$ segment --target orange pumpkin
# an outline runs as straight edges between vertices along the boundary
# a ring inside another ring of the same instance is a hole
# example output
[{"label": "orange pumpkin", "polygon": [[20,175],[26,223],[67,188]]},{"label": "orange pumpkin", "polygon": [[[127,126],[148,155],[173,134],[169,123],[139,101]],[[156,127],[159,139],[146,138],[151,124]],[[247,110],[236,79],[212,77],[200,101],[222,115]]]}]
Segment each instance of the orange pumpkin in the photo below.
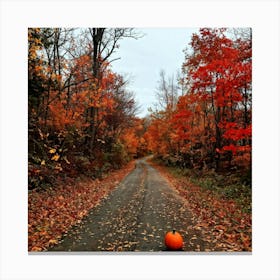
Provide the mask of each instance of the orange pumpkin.
[{"label": "orange pumpkin", "polygon": [[167,234],[165,236],[165,243],[166,247],[170,250],[178,250],[182,249],[183,245],[183,239],[181,235],[177,232],[174,229],[173,231],[167,232]]}]

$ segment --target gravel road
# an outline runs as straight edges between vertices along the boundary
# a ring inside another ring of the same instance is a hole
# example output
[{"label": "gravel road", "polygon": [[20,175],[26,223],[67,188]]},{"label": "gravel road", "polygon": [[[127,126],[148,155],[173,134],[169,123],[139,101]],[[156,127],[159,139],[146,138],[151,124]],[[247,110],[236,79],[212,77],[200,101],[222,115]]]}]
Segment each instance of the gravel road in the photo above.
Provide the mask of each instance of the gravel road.
[{"label": "gravel road", "polygon": [[183,251],[204,251],[206,244],[202,239],[199,232],[193,228],[195,221],[187,206],[187,201],[180,197],[176,191],[170,187],[166,180],[151,166],[147,163],[146,159],[141,159],[136,162],[135,168],[114,190],[108,197],[102,200],[100,204],[89,212],[88,216],[83,219],[80,223],[73,227],[64,235],[59,243],[48,250],[50,251],[126,251],[155,252],[167,250],[164,244],[164,237],[167,231],[174,229],[182,234],[184,241]]}]

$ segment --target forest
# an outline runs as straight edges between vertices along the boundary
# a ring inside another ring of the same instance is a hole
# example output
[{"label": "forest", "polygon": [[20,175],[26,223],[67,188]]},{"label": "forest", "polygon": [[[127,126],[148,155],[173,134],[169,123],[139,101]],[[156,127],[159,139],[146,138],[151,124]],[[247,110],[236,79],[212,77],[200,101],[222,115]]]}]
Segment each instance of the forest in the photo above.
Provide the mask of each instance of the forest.
[{"label": "forest", "polygon": [[[149,114],[141,119],[138,115],[139,105],[135,100],[135,94],[128,89],[129,80],[120,74],[113,72],[114,54],[118,52],[121,40],[141,40],[141,35],[135,28],[28,28],[28,192],[43,193],[70,182],[73,186],[73,194],[76,182],[87,178],[97,183],[116,170],[132,170],[135,160],[153,154],[153,164],[165,165],[174,176],[187,177],[194,183],[214,189],[230,198],[242,199],[243,207],[249,214],[251,209],[252,122],[252,29],[201,28],[198,33],[193,33],[190,44],[185,47],[180,75],[175,80],[167,76],[164,70],[159,72],[158,88],[156,89],[157,105],[150,109]],[[38,236],[31,238],[31,247],[39,249],[32,242],[46,235],[46,231],[40,228]],[[29,209],[37,209],[35,203],[30,196]],[[57,204],[65,200],[64,196],[60,192]],[[107,188],[104,182],[104,193],[108,194],[112,187]],[[31,232],[32,222],[36,215],[29,215]],[[49,237],[49,245],[57,242]],[[227,189],[218,185],[228,185]]]},{"label": "forest", "polygon": [[144,155],[145,143],[143,139],[144,121],[136,117],[135,113],[137,109],[133,94],[126,90],[126,81],[122,76],[112,72],[110,68],[110,57],[117,47],[118,41],[125,37],[138,37],[132,29],[109,29],[95,28],[76,31],[69,29],[31,28],[28,32],[28,99],[29,121],[28,131],[29,141],[29,187],[33,188],[53,183],[57,177],[63,174],[72,177],[80,173],[90,177],[97,177],[111,169],[120,167],[135,156]]},{"label": "forest", "polygon": [[[28,32],[28,105],[29,118],[28,127],[29,151],[29,189],[52,183],[61,174],[72,177],[80,173],[94,178],[111,169],[120,167],[132,159],[152,153],[169,164],[191,169],[226,169],[248,171],[251,167],[251,147],[252,129],[251,125],[252,101],[251,75],[252,51],[250,30],[241,34],[235,41],[225,36],[225,29],[201,29],[199,34],[193,34],[190,50],[185,52],[185,59],[182,63],[182,73],[176,84],[167,79],[163,71],[160,74],[158,93],[159,108],[151,111],[150,115],[142,119],[136,116],[137,108],[133,93],[126,89],[127,80],[117,73],[112,72],[110,65],[110,56],[117,48],[118,41],[124,38],[139,38],[137,32],[132,29],[108,29],[96,28],[80,30],[75,33],[73,29],[51,28],[30,28]],[[178,87],[182,88],[182,94],[178,94]]]}]

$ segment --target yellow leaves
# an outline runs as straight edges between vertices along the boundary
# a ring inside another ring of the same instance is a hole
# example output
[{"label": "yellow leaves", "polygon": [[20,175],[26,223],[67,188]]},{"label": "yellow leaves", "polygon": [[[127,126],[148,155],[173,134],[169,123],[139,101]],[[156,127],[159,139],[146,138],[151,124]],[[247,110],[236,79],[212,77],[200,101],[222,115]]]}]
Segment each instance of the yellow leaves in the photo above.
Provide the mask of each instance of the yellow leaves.
[{"label": "yellow leaves", "polygon": [[32,48],[29,52],[29,59],[31,60],[35,60],[37,56],[36,50],[35,52]]},{"label": "yellow leaves", "polygon": [[51,159],[51,160],[56,161],[58,161],[60,157],[58,154],[55,154]]},{"label": "yellow leaves", "polygon": [[54,239],[52,239],[48,241],[49,246],[50,245],[53,245],[58,244],[58,240]]},{"label": "yellow leaves", "polygon": [[[57,162],[59,159],[63,159],[67,164],[71,164],[70,163],[66,156],[61,157],[58,152],[62,152],[62,149],[50,148],[48,152],[50,155],[51,153],[51,160]],[[55,167],[56,170],[62,171],[62,168],[60,164],[57,164]],[[40,161],[41,165],[46,165],[46,161],[44,160]]]},{"label": "yellow leaves", "polygon": [[36,38],[33,39],[33,40],[36,45],[40,45],[42,43],[40,39]]},{"label": "yellow leaves", "polygon": [[49,153],[52,154],[56,153],[56,149],[51,149],[50,148]]},{"label": "yellow leaves", "polygon": [[52,156],[51,160],[58,161],[60,157],[61,156],[56,153],[56,149],[53,148],[49,150],[50,155],[51,154],[56,154]]},{"label": "yellow leaves", "polygon": [[88,211],[86,210],[82,210],[84,211],[80,211],[78,214],[78,217],[81,218],[86,215]]}]

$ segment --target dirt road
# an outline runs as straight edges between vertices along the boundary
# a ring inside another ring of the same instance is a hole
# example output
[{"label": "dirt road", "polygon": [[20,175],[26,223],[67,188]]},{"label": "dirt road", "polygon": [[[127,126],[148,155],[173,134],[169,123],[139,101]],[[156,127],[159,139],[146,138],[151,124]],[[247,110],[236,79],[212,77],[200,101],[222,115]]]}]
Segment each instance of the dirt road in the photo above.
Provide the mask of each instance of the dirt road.
[{"label": "dirt road", "polygon": [[113,192],[96,207],[90,211],[89,215],[83,219],[81,223],[75,226],[61,239],[60,243],[49,249],[49,251],[155,251],[165,251],[164,238],[166,232],[170,230],[175,229],[182,234],[184,241],[183,251],[204,251],[206,244],[202,239],[199,232],[193,229],[194,219],[187,207],[187,202],[178,195],[176,191],[169,186],[167,182],[153,167],[149,165],[145,159],[137,160],[135,168],[119,185]]}]

